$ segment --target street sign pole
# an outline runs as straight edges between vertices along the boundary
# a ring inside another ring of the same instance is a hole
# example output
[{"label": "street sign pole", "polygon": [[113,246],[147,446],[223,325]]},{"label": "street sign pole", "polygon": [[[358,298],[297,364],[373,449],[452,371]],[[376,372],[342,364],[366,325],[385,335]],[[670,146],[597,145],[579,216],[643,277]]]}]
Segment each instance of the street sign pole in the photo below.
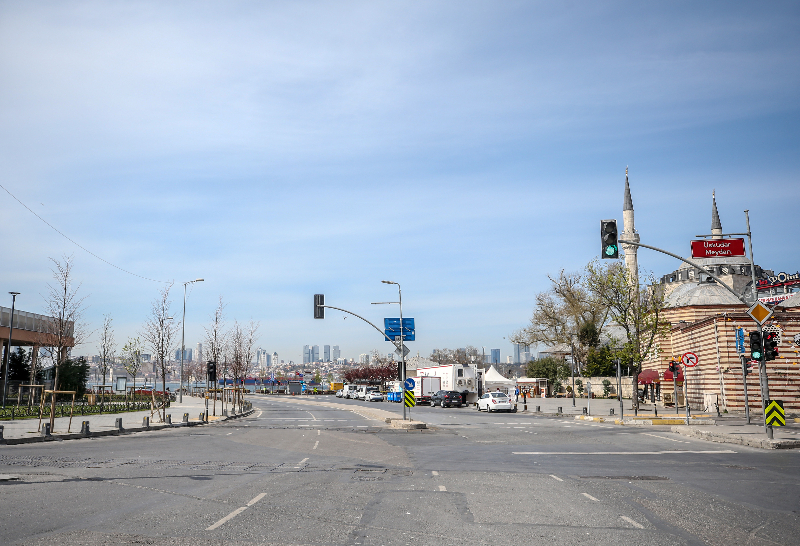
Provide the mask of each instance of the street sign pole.
[{"label": "street sign pole", "polygon": [[748,396],[747,385],[747,362],[746,357],[743,353],[740,357],[742,364],[744,394],[744,396],[746,419],[747,424],[751,424],[750,417],[750,413]]},{"label": "street sign pole", "polygon": [[624,406],[622,396],[622,390],[621,367],[621,360],[617,357],[617,382],[618,386],[617,388],[618,394],[618,398],[620,409],[620,420],[624,419]]}]

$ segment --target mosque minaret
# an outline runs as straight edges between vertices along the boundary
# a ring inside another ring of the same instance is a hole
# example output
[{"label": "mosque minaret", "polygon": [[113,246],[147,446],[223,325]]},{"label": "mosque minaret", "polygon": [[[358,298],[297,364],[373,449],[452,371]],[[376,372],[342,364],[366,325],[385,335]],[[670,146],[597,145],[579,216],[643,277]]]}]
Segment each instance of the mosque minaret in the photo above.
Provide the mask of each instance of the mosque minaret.
[{"label": "mosque minaret", "polygon": [[[632,200],[628,178],[628,170],[626,166],[626,174],[624,198],[623,211],[623,219],[624,229],[621,234],[621,239],[633,241],[638,243],[640,239],[639,235],[635,228],[634,219],[634,213]],[[638,286],[638,259],[637,255],[638,247],[634,245],[621,244],[624,254],[624,259],[633,286]]]}]

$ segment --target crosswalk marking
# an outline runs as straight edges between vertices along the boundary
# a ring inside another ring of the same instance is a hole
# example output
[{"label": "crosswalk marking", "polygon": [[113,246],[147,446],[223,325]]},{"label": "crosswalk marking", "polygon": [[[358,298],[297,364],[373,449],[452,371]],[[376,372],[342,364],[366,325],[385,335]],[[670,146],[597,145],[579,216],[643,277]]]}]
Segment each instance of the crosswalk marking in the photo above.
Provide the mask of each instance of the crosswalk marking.
[{"label": "crosswalk marking", "polygon": [[599,499],[596,498],[587,493],[583,492],[582,495],[593,501],[598,502],[599,502]]},{"label": "crosswalk marking", "polygon": [[624,516],[620,516],[623,520],[629,523],[635,527],[639,529],[644,529],[644,526],[640,524],[634,520],[628,517],[623,515]]}]

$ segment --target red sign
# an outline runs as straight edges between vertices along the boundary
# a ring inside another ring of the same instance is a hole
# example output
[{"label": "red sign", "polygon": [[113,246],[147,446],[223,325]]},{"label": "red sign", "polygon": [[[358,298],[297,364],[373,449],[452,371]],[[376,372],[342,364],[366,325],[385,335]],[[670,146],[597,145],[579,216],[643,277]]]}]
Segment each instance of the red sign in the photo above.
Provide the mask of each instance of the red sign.
[{"label": "red sign", "polygon": [[717,239],[697,240],[691,241],[692,258],[698,258],[726,257],[731,256],[735,257],[740,256],[745,256],[744,239]]},{"label": "red sign", "polygon": [[692,352],[688,352],[682,355],[681,362],[687,367],[693,367],[697,366],[698,362],[698,358],[696,354]]}]

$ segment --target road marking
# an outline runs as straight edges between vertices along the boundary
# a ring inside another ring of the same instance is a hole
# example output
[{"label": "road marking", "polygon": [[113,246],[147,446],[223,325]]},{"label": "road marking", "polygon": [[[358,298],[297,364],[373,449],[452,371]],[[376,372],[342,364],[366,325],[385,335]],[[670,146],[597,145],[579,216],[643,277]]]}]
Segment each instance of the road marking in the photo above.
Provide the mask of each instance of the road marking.
[{"label": "road marking", "polygon": [[246,505],[245,507],[241,507],[235,510],[215,523],[206,529],[206,531],[211,531],[222,525],[235,517],[239,514],[247,509]]},{"label": "road marking", "polygon": [[266,496],[266,493],[261,493],[247,503],[248,508],[249,507],[253,505],[259,501]]},{"label": "road marking", "polygon": [[624,452],[620,451],[614,452],[512,452],[512,454],[519,455],[653,455],[676,454],[734,454],[738,452],[731,450],[719,450],[715,451],[707,450],[667,450],[663,451],[642,451]]},{"label": "road marking", "polygon": [[263,411],[259,409],[258,413],[255,417],[255,418],[259,418],[263,413]]},{"label": "road marking", "polygon": [[315,416],[309,411],[305,411],[311,415],[313,420],[315,421],[317,420]]},{"label": "road marking", "polygon": [[225,435],[230,435],[233,433],[231,432],[230,432]]},{"label": "road marking", "polygon": [[689,443],[689,442],[681,440],[665,437],[649,433],[643,433],[641,434],[657,438],[671,441],[681,443]]},{"label": "road marking", "polygon": [[299,464],[301,464],[301,465],[305,463],[305,462],[309,460],[308,456],[307,458],[302,459]]},{"label": "road marking", "polygon": [[582,495],[593,501],[597,502],[601,502],[596,498],[587,493],[583,492]]},{"label": "road marking", "polygon": [[640,524],[634,520],[628,517],[623,515],[624,516],[620,516],[623,520],[631,524],[635,527],[639,529],[644,529],[644,526]]},{"label": "road marking", "polygon": [[445,486],[443,485],[439,485],[438,487],[439,491],[447,491]]},{"label": "road marking", "polygon": [[318,429],[318,436],[321,435],[321,430]]},{"label": "road marking", "polygon": [[560,478],[559,477],[554,475],[550,475],[550,477],[551,477],[558,481],[563,482],[564,480]]},{"label": "road marking", "polygon": [[439,474],[439,472],[437,471],[432,471],[432,475],[434,476],[438,476]]},{"label": "road marking", "polygon": [[314,450],[317,449],[319,442],[319,440],[317,440],[314,445],[312,449]]}]

